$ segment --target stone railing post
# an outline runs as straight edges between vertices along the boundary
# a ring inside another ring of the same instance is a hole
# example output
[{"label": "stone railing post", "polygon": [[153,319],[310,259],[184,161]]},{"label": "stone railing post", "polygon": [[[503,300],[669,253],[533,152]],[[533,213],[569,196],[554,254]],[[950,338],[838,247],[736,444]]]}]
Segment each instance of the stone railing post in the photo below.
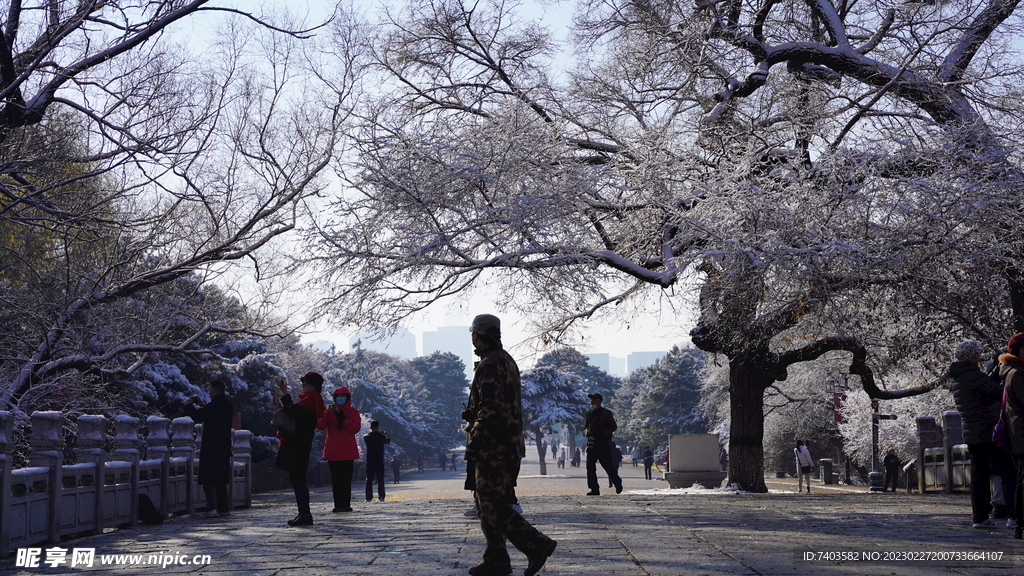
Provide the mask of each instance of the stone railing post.
[{"label": "stone railing post", "polygon": [[194,423],[190,417],[179,417],[171,421],[171,453],[173,458],[184,458],[186,462],[186,498],[187,514],[191,515],[194,511],[193,496],[193,487],[194,465],[193,458],[195,450]]},{"label": "stone railing post", "polygon": [[921,494],[926,493],[925,476],[925,449],[938,447],[940,444],[935,418],[931,416],[921,416],[916,418],[918,435],[917,466],[918,485]]},{"label": "stone railing post", "polygon": [[190,484],[194,484],[193,494],[193,498],[198,499],[201,494],[203,494],[203,489],[199,487],[198,480],[199,467],[202,445],[202,436],[203,424],[199,423],[194,423],[193,428],[193,436],[195,439],[195,449],[193,453],[193,475],[190,476]]},{"label": "stone railing post", "polygon": [[[248,430],[233,430],[232,455],[232,480],[229,487],[233,491],[234,483],[233,478],[234,462],[238,461],[243,463],[245,479],[245,490],[244,507],[251,507],[252,485],[252,467],[251,446],[252,432]],[[232,491],[229,498],[233,503],[234,499],[234,495]]]},{"label": "stone railing post", "polygon": [[963,443],[962,419],[958,411],[946,411],[943,416],[943,443],[945,459],[946,479],[946,493],[953,493],[954,489],[953,460],[953,446]]},{"label": "stone railing post", "polygon": [[130,517],[130,524],[134,526],[138,520],[139,474],[140,450],[141,442],[139,434],[139,419],[125,415],[120,415],[115,418],[115,435],[113,443],[114,447],[111,460],[131,462]]},{"label": "stone railing post", "polygon": [[170,420],[162,417],[150,416],[147,420],[147,442],[148,446],[147,459],[161,459],[161,497],[160,508],[164,513],[168,514],[169,491],[170,487],[169,480],[171,449]]},{"label": "stone railing post", "polygon": [[10,528],[8,524],[10,516],[11,482],[11,474],[13,466],[12,455],[12,437],[14,416],[9,412],[0,410],[0,559],[7,558],[10,552]]},{"label": "stone railing post", "polygon": [[63,430],[64,416],[59,412],[51,411],[41,412],[37,411],[31,414],[32,432],[29,442],[31,449],[29,460],[30,466],[49,468],[48,476],[47,537],[49,542],[56,543],[60,541],[59,526],[60,515],[59,506],[62,483],[63,449]]},{"label": "stone railing post", "polygon": [[94,481],[93,532],[101,535],[103,527],[102,506],[105,479],[105,471],[106,455],[104,447],[107,438],[106,433],[106,417],[99,415],[85,415],[78,417],[76,422],[78,430],[77,439],[77,458],[79,463],[94,463]]}]

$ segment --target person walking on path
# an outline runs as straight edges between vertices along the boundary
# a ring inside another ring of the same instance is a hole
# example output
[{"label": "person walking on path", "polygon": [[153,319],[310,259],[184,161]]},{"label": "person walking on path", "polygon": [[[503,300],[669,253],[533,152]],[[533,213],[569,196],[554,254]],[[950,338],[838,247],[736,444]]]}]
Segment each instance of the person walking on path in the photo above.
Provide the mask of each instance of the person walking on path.
[{"label": "person walking on path", "polygon": [[635,446],[631,450],[630,454],[633,467],[637,468],[639,463],[640,457],[640,452],[639,447]]},{"label": "person walking on path", "polygon": [[[621,479],[618,474],[614,454],[617,449],[612,442],[612,434],[618,429],[613,414],[610,410],[602,407],[603,397],[600,393],[593,393],[588,395],[593,407],[585,414],[583,434],[587,438],[586,457],[586,466],[588,486],[590,490],[586,495],[599,495],[600,491],[596,471],[596,465],[599,460],[609,478],[610,484],[614,486],[616,493],[621,493],[623,488]],[[621,451],[619,457],[621,464]]]},{"label": "person walking on path", "polygon": [[457,456],[455,452],[453,451],[451,455],[451,470],[453,471],[457,471],[456,464],[457,460]]},{"label": "person walking on path", "polygon": [[393,484],[397,484],[400,483],[400,471],[402,462],[400,456],[396,453],[393,457],[390,462],[391,469],[393,474]]},{"label": "person walking on path", "polygon": [[202,433],[202,447],[199,460],[198,483],[203,486],[206,502],[205,517],[214,517],[230,514],[230,504],[228,496],[228,483],[231,478],[232,454],[231,456],[233,406],[226,394],[226,384],[220,380],[214,380],[209,383],[210,403],[205,403],[196,396],[186,401],[185,412],[193,421],[203,424]]},{"label": "person walking on path", "polygon": [[887,491],[891,483],[893,493],[897,492],[898,480],[899,472],[902,464],[894,449],[889,448],[883,460],[884,477],[883,488],[883,492]]},{"label": "person walking on path", "polygon": [[[971,489],[972,519],[974,528],[988,528],[997,525],[989,516],[992,510],[990,484],[990,477],[994,465],[1006,469],[1007,473],[1003,476],[1004,494],[1008,506],[1012,508],[1012,490],[1015,475],[1008,472],[1013,469],[1010,455],[994,443],[992,435],[1000,414],[1000,406],[1003,393],[1001,384],[982,371],[978,366],[983,350],[980,344],[974,341],[964,341],[955,350],[955,361],[949,365],[947,374],[954,380],[951,387],[955,404],[961,416],[964,441],[971,456]],[[1004,355],[1008,360],[1014,356]]]},{"label": "person walking on path", "polygon": [[466,459],[473,462],[475,481],[475,499],[486,544],[482,563],[469,569],[470,576],[505,576],[512,573],[511,562],[506,545],[506,539],[527,556],[528,564],[523,576],[533,576],[538,573],[556,548],[557,542],[543,534],[513,509],[509,500],[525,450],[519,369],[512,357],[504,350],[501,343],[500,321],[496,316],[484,314],[474,318],[471,329],[472,343],[480,360],[475,367],[468,405],[464,415],[468,423],[467,430],[469,437],[466,449]]},{"label": "person walking on path", "polygon": [[443,450],[439,450],[438,455],[439,465],[442,471],[445,471],[447,468],[447,458]]},{"label": "person walking on path", "polygon": [[317,372],[309,372],[300,378],[302,392],[299,396],[299,402],[293,402],[284,379],[277,379],[277,389],[282,395],[279,400],[275,391],[275,405],[280,407],[291,424],[289,427],[281,428],[278,433],[281,443],[276,462],[277,467],[288,471],[289,479],[295,493],[298,515],[288,522],[288,526],[301,526],[314,524],[310,509],[310,497],[307,482],[307,470],[317,421],[323,416],[326,410],[321,394],[324,378]]},{"label": "person walking on path", "polygon": [[424,458],[421,453],[418,457],[418,472],[424,472]]},{"label": "person walking on path", "polygon": [[642,457],[645,475],[645,480],[652,480],[652,469],[654,462],[654,455],[650,447],[645,447]]},{"label": "person walking on path", "polygon": [[1012,487],[1007,485],[1004,477],[1003,483],[1004,497],[1015,524],[1014,538],[1021,539],[1024,535],[1024,349],[1024,333],[1019,333],[1011,337],[1007,346],[1008,353],[999,357],[1000,366],[999,373],[1004,383],[1006,400],[1005,413],[1005,422],[1007,426],[1012,455],[1016,465],[1017,475]]},{"label": "person walking on path", "polygon": [[803,483],[806,482],[807,487],[806,491],[810,494],[810,476],[813,466],[813,460],[804,440],[797,440],[797,446],[794,450],[798,472],[798,492],[803,492]]},{"label": "person walking on path", "polygon": [[366,447],[366,471],[365,496],[367,503],[373,499],[373,484],[376,479],[378,498],[381,503],[385,500],[385,472],[386,468],[385,463],[384,446],[392,441],[387,433],[379,430],[380,422],[374,419],[370,425],[371,432],[364,436],[364,443]]},{"label": "person walking on path", "polygon": [[339,387],[332,394],[334,401],[331,406],[317,422],[317,429],[326,431],[322,458],[327,461],[331,476],[334,502],[333,512],[351,512],[351,487],[355,460],[359,459],[359,454],[356,437],[362,426],[360,413],[352,404],[350,390],[346,387]]}]

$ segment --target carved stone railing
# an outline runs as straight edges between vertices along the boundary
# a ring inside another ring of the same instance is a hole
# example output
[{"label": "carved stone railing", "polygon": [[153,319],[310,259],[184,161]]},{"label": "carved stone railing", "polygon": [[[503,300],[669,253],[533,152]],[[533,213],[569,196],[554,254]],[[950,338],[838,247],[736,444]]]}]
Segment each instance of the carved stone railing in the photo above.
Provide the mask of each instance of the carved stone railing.
[{"label": "carved stone railing", "polygon": [[[63,538],[99,533],[105,528],[136,524],[138,520],[138,497],[144,493],[165,514],[190,514],[205,500],[197,483],[198,460],[197,425],[188,417],[172,420],[151,416],[146,423],[148,431],[144,444],[139,432],[139,419],[123,415],[116,417],[112,452],[105,453],[107,419],[103,416],[85,415],[77,418],[77,464],[65,466],[64,415],[58,412],[35,412],[31,415],[32,431],[30,439],[29,468],[14,469],[12,456],[14,415],[0,410],[0,558],[7,558],[13,549],[45,543],[58,543]],[[246,507],[252,503],[251,431],[235,430],[232,445],[232,475],[229,486],[231,508]]]}]

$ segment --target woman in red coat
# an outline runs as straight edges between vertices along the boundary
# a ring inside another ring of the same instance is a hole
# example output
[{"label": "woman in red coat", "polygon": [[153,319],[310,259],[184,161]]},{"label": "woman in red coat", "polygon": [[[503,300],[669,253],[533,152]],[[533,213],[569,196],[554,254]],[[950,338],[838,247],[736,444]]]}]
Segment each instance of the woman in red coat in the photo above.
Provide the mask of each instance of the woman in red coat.
[{"label": "woman in red coat", "polygon": [[346,387],[340,387],[333,392],[334,403],[317,422],[317,429],[326,431],[322,457],[327,460],[331,474],[335,506],[333,512],[351,512],[351,488],[353,473],[353,461],[359,458],[359,453],[355,435],[361,430],[361,417],[359,411],[352,406],[350,390]]}]

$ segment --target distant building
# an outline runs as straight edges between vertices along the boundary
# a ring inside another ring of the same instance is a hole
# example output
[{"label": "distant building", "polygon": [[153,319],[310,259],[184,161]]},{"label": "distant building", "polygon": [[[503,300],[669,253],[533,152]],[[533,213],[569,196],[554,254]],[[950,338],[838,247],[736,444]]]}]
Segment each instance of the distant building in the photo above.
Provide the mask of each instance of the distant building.
[{"label": "distant building", "polygon": [[319,340],[306,344],[311,348],[319,352],[330,355],[337,352],[335,343],[328,340]]},{"label": "distant building", "polygon": [[600,369],[605,372],[610,374],[609,365],[610,367],[610,355],[606,353],[595,353],[591,354],[586,354],[589,364]]},{"label": "distant building", "polygon": [[473,365],[475,361],[469,326],[446,326],[430,331],[424,331],[421,336],[422,346],[422,355],[426,356],[436,352],[449,352],[459,357],[465,364],[467,377],[472,379]]},{"label": "distant building", "polygon": [[661,351],[644,351],[642,352],[635,352],[628,355],[626,359],[627,374],[631,374],[636,370],[650,366],[656,363],[668,353]]},{"label": "distant building", "polygon": [[628,375],[626,368],[626,359],[622,357],[615,357],[613,356],[609,358],[609,367],[608,374],[613,376],[622,378]]},{"label": "distant building", "polygon": [[389,338],[386,337],[382,339],[365,331],[350,338],[350,350],[355,348],[356,343],[359,342],[362,349],[384,353],[404,360],[408,360],[417,357],[417,342],[415,336],[406,329],[399,327],[395,333]]}]

